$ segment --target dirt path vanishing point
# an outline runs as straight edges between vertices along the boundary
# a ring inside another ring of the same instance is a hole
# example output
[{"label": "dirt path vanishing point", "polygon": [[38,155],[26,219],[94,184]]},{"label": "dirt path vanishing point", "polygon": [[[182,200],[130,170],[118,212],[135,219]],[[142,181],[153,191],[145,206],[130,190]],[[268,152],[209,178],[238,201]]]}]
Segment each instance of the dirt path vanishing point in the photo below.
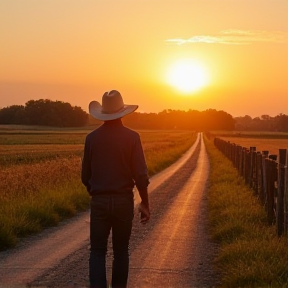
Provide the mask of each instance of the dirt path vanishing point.
[{"label": "dirt path vanishing point", "polygon": [[[150,222],[144,226],[139,223],[139,215],[135,214],[130,248],[131,254],[130,263],[129,288],[151,288],[214,287],[218,281],[217,275],[213,269],[212,264],[217,248],[209,239],[207,231],[207,214],[206,185],[209,173],[209,163],[202,137],[199,135],[197,141],[183,157],[173,165],[152,178],[149,186],[152,217]],[[19,287],[88,287],[89,227],[87,223],[89,216],[88,212],[80,214],[77,218],[70,220],[56,228],[51,228],[39,235],[25,240],[15,249],[0,253],[0,288]],[[110,277],[112,263],[111,242],[108,251],[107,272]],[[139,203],[139,197],[135,197],[135,204]]]}]

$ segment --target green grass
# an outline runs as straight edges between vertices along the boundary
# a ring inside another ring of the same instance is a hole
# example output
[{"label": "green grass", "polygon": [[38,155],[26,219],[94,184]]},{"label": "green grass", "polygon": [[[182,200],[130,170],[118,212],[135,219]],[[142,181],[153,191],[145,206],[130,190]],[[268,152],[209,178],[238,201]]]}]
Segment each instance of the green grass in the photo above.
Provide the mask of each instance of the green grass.
[{"label": "green grass", "polygon": [[215,261],[215,265],[220,272],[222,280],[222,287],[287,287],[288,279],[288,241],[287,237],[278,238],[274,226],[269,226],[264,209],[253,195],[253,191],[246,186],[229,160],[222,155],[214,146],[212,142],[205,139],[206,144],[211,164],[211,171],[209,183],[209,214],[210,230],[212,238],[219,243],[220,247],[218,256]]}]

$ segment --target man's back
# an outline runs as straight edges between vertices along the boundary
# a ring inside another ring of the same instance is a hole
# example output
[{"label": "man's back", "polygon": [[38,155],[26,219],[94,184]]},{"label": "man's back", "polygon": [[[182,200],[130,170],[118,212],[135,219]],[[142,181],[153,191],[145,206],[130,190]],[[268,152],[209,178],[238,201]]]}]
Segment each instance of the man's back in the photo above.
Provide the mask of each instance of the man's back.
[{"label": "man's back", "polygon": [[84,159],[89,160],[83,163],[82,176],[83,182],[89,182],[90,192],[92,195],[109,191],[121,192],[131,191],[140,175],[147,175],[147,169],[141,143],[139,134],[138,133],[123,126],[121,120],[117,119],[118,120],[107,121],[101,126],[88,135],[85,142]]}]

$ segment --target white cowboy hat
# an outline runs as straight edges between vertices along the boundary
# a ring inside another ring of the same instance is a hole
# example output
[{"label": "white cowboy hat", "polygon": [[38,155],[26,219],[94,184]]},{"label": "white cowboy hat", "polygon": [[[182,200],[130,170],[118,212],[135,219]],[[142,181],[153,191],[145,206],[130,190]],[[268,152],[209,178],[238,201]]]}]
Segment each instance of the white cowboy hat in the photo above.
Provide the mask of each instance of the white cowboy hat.
[{"label": "white cowboy hat", "polygon": [[104,121],[113,120],[124,117],[125,116],[135,111],[138,107],[138,105],[128,105],[124,104],[121,94],[116,90],[113,90],[109,92],[105,92],[103,96],[102,97],[102,106],[99,102],[95,101],[90,102],[89,107],[89,113],[95,118]]}]

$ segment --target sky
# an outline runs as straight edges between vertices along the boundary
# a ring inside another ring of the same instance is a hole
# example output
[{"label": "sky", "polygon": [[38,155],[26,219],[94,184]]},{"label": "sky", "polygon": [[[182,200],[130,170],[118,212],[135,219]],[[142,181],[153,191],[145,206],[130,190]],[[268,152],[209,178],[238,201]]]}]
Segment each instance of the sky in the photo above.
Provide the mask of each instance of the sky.
[{"label": "sky", "polygon": [[121,92],[125,104],[138,104],[138,112],[157,113],[166,109],[203,111],[207,109],[223,110],[235,117],[249,115],[254,118],[263,115],[275,116],[281,113],[288,115],[288,0],[121,0],[0,0],[0,108],[15,105],[23,105],[30,100],[46,99],[68,102],[87,111],[89,103],[94,100],[100,102],[104,92],[115,89]]}]

